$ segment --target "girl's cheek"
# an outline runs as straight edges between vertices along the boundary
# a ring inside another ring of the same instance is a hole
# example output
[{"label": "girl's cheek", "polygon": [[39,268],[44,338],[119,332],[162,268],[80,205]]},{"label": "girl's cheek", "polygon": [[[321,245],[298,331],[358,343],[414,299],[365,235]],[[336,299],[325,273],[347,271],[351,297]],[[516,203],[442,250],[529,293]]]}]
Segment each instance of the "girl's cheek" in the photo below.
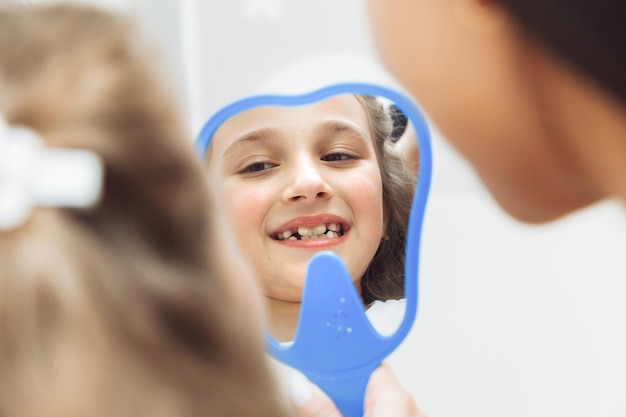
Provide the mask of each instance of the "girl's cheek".
[{"label": "girl's cheek", "polygon": [[227,216],[229,217],[231,228],[231,232],[238,236],[249,236],[252,231],[263,227],[262,223],[268,211],[268,201],[267,194],[257,188],[253,188],[242,190],[240,189],[231,191],[224,200],[227,202]]},{"label": "girl's cheek", "polygon": [[[251,189],[241,191],[241,190],[231,193],[229,199],[231,211],[232,213],[245,214],[254,218],[254,214],[261,212],[267,200],[267,194],[258,190]],[[246,219],[237,219],[241,221]]]}]

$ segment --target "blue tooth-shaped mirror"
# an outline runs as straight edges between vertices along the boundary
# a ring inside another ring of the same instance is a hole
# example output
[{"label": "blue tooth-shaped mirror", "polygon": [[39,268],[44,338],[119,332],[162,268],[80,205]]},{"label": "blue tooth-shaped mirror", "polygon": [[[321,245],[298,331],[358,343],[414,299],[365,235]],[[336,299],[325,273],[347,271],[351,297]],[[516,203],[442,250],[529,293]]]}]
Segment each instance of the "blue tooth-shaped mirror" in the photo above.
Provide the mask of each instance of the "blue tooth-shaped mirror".
[{"label": "blue tooth-shaped mirror", "polygon": [[[416,314],[418,295],[418,271],[421,230],[432,172],[429,128],[423,115],[413,101],[398,91],[377,85],[362,83],[341,83],[300,95],[260,95],[243,99],[226,106],[207,121],[196,141],[196,149],[204,160],[216,131],[230,119],[250,109],[281,106],[287,108],[310,105],[335,96],[350,94],[376,97],[387,103],[392,103],[408,121],[414,134],[418,151],[417,178],[407,227],[404,266],[404,298],[406,303],[403,317],[392,334],[382,335],[367,316],[363,298],[342,258],[332,250],[326,250],[324,245],[310,257],[306,269],[299,311],[299,318],[292,343],[282,343],[266,331],[267,349],[272,356],[284,363],[299,370],[331,397],[344,416],[362,417],[365,388],[371,372],[398,346],[410,329]],[[263,162],[254,166],[251,176],[266,166],[272,169],[280,163]]]}]

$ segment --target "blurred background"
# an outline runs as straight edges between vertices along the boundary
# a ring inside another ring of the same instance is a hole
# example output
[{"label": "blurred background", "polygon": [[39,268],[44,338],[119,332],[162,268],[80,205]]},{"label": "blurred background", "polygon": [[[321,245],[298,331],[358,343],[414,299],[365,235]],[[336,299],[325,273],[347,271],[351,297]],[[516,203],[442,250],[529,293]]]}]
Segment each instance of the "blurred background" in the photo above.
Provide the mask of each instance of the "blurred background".
[{"label": "blurred background", "polygon": [[[434,180],[424,225],[420,271],[420,301],[416,323],[405,343],[388,359],[398,376],[430,417],[474,416],[479,417],[626,416],[626,212],[619,202],[607,201],[544,226],[528,226],[511,220],[495,205],[466,163],[433,128]],[[161,66],[184,112],[191,134],[195,136],[205,121],[220,108],[234,100],[259,91],[260,87],[291,66],[310,71],[311,77],[325,71],[343,70],[328,57],[375,63],[377,58],[369,36],[363,0],[85,0],[79,1],[122,12],[137,20],[149,43],[156,46],[156,64]],[[385,81],[393,83],[393,79],[385,73]]]}]

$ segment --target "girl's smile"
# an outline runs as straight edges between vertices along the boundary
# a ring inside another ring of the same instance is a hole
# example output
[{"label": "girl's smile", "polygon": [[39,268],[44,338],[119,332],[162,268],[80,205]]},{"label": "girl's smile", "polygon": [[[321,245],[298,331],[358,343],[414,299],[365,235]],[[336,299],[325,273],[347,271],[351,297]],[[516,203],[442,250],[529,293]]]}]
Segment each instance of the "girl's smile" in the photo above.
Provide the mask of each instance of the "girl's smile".
[{"label": "girl's smile", "polygon": [[286,246],[300,248],[317,248],[321,249],[337,245],[345,241],[349,232],[350,227],[343,218],[329,214],[322,214],[320,215],[301,217],[293,219],[282,225],[274,232],[270,234],[271,238]]}]

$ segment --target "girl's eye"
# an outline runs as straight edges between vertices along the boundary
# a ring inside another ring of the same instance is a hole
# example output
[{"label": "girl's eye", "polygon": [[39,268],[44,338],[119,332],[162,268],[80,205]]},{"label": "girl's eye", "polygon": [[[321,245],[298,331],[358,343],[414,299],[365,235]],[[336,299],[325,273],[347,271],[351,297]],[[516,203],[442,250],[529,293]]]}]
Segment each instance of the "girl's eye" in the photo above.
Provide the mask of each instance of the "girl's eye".
[{"label": "girl's eye", "polygon": [[322,161],[333,162],[351,160],[357,159],[357,158],[351,155],[344,153],[339,152],[335,153],[331,153],[322,157]]},{"label": "girl's eye", "polygon": [[252,173],[258,173],[272,168],[276,165],[266,162],[256,162],[258,163],[253,163],[248,165],[241,170],[240,172],[241,174]]}]

